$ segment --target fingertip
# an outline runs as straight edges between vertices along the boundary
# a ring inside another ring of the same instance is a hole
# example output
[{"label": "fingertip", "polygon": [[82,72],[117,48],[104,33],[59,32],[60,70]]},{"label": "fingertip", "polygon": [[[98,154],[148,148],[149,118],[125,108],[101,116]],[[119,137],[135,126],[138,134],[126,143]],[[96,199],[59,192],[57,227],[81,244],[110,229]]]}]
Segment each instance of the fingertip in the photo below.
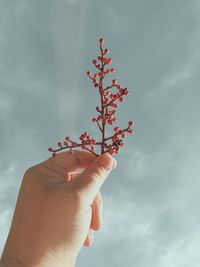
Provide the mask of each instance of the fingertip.
[{"label": "fingertip", "polygon": [[108,171],[111,169],[112,169],[114,163],[114,159],[108,152],[106,153],[101,155],[97,161],[99,165]]},{"label": "fingertip", "polygon": [[113,162],[112,170],[114,170],[116,168],[117,164],[117,160],[113,158],[114,159]]}]

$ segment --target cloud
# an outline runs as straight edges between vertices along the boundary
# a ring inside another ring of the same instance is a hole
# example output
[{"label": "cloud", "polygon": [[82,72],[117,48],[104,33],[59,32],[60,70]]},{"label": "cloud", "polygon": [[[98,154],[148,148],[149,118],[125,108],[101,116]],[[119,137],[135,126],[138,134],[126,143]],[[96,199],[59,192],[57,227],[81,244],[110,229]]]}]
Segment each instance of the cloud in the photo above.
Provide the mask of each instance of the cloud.
[{"label": "cloud", "polygon": [[199,208],[200,203],[199,192],[199,149],[200,145],[199,132],[199,70],[200,60],[199,47],[200,43],[199,32],[199,1],[182,2],[178,1],[104,1],[61,1],[20,1],[11,5],[5,1],[0,2],[0,142],[1,149],[0,158],[0,231],[2,249],[8,232],[22,176],[27,168],[45,160],[49,155],[47,148],[62,140],[67,134],[76,137],[83,131],[88,130],[92,136],[99,136],[98,131],[91,122],[91,118],[95,113],[96,104],[99,99],[85,73],[88,68],[92,70],[91,61],[96,56],[99,36],[104,37],[113,58],[113,65],[117,70],[115,78],[130,90],[130,94],[118,110],[119,126],[129,120],[134,120],[136,133],[125,140],[125,145],[117,157],[118,165],[102,188],[104,203],[104,222],[102,230],[95,234],[95,244],[90,248],[85,248],[81,251],[77,266],[107,266],[164,267],[168,266],[197,267],[199,263]]}]

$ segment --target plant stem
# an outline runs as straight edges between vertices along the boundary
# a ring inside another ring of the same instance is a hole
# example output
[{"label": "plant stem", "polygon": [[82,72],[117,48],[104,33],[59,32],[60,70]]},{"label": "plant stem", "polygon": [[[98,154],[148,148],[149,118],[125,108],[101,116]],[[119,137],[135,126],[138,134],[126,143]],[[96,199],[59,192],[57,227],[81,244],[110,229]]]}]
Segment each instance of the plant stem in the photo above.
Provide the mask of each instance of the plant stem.
[{"label": "plant stem", "polygon": [[[104,151],[104,147],[106,135],[106,130],[105,119],[104,121],[105,117],[104,110],[105,110],[104,105],[104,94],[101,94],[101,92],[103,89],[103,81],[104,77],[100,78],[99,86],[99,90],[101,97],[101,104],[102,120],[102,139],[101,150],[101,154],[102,154],[106,153]],[[104,73],[104,65],[102,61],[101,68],[101,72]],[[103,50],[101,45],[100,44],[101,54],[102,59],[103,57]]]}]

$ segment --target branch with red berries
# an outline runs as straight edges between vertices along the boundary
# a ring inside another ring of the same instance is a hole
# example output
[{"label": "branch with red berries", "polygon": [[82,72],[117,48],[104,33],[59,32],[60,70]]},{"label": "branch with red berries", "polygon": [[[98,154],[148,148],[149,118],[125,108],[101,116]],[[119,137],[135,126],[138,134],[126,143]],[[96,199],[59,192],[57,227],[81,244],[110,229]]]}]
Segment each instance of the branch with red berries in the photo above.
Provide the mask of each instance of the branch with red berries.
[{"label": "branch with red berries", "polygon": [[[87,75],[91,80],[94,87],[98,89],[100,96],[100,105],[95,108],[98,113],[97,117],[92,118],[92,122],[96,124],[100,131],[101,137],[100,141],[95,140],[93,137],[86,132],[82,133],[79,137],[80,142],[74,142],[68,135],[65,139],[64,143],[58,142],[58,148],[54,149],[50,146],[47,151],[51,152],[53,157],[55,157],[57,152],[65,149],[69,149],[69,153],[72,154],[74,148],[80,147],[81,149],[86,150],[98,156],[108,152],[112,155],[114,153],[119,154],[120,147],[124,146],[123,140],[126,136],[126,134],[133,134],[134,130],[130,127],[134,126],[133,121],[129,121],[127,127],[123,129],[117,126],[113,128],[114,132],[111,136],[106,136],[106,127],[109,125],[113,125],[117,120],[116,116],[118,105],[116,101],[123,102],[125,96],[129,95],[129,92],[127,88],[124,88],[119,85],[116,79],[113,79],[111,85],[104,87],[104,80],[106,76],[115,72],[115,68],[109,68],[109,66],[112,62],[112,58],[106,56],[111,52],[107,48],[103,49],[104,40],[102,37],[99,41],[100,47],[100,55],[96,58],[92,62],[98,71],[92,75],[90,71],[87,71]],[[96,146],[100,147],[101,151],[99,155],[96,151]],[[115,92],[111,92],[114,90],[115,88]]]}]

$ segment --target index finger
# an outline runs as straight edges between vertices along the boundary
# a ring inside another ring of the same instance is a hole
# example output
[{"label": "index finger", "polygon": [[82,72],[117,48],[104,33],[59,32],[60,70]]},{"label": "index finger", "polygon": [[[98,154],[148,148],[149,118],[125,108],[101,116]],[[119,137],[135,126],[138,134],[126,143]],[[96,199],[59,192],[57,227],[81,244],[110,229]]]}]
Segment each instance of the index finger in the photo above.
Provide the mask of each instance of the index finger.
[{"label": "index finger", "polygon": [[77,171],[79,169],[85,169],[91,162],[95,160],[97,156],[96,156],[90,152],[77,150],[73,150],[73,154],[69,154],[69,152],[68,151],[62,152],[56,155],[56,157],[49,158],[46,162],[47,163],[54,163],[58,165],[64,169],[64,171],[71,172]]}]

